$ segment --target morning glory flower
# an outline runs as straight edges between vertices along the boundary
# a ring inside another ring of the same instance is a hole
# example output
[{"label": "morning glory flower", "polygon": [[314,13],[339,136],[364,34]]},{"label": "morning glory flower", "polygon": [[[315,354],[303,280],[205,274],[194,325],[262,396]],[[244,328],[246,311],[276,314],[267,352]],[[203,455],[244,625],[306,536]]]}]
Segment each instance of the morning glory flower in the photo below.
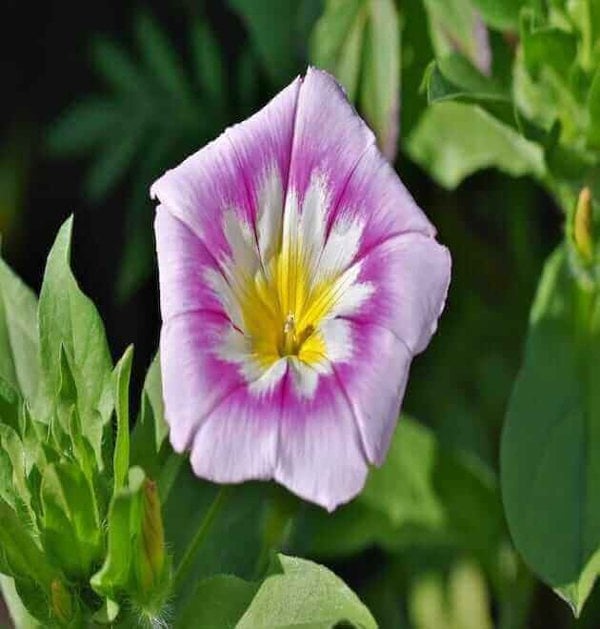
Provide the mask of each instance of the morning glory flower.
[{"label": "morning glory flower", "polygon": [[435,239],[435,231],[376,146],[374,136],[349,103],[337,82],[327,73],[311,68],[250,119],[234,126],[156,181],[151,192],[159,203],[155,222],[163,325],[160,345],[165,411],[174,450],[191,452],[191,464],[197,476],[221,483],[235,483],[250,479],[274,479],[296,494],[331,510],[355,496],[363,487],[370,464],[382,464],[396,424],[412,358],[427,346],[444,304],[450,276],[450,255]]}]

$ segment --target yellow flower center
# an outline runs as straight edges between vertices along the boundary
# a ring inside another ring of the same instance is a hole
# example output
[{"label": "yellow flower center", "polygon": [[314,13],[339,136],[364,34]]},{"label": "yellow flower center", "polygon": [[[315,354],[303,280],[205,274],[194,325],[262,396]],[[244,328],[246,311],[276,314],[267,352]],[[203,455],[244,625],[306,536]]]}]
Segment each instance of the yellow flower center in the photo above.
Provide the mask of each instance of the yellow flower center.
[{"label": "yellow flower center", "polygon": [[295,356],[300,360],[311,365],[323,361],[326,357],[326,347],[319,325],[327,316],[337,300],[336,277],[318,278],[310,277],[317,274],[309,268],[311,256],[302,249],[301,242],[283,242],[280,250],[264,268],[259,269],[253,277],[246,277],[240,303],[244,324],[244,334],[251,340],[253,357],[263,368],[267,368],[282,357]]}]

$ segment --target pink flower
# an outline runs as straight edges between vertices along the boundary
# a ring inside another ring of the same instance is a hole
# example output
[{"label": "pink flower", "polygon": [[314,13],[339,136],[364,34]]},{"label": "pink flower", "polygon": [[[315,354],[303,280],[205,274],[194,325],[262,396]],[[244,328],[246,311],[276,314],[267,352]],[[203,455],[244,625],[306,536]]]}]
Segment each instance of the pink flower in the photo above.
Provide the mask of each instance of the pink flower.
[{"label": "pink flower", "polygon": [[222,483],[235,483],[250,479],[274,479],[295,493],[330,510],[354,497],[364,485],[369,464],[382,464],[396,423],[413,356],[426,348],[442,311],[450,277],[450,253],[435,241],[435,231],[376,146],[374,136],[348,102],[341,88],[329,74],[311,68],[250,119],[230,128],[211,143],[162,176],[151,188],[159,203],[155,224],[160,278],[162,319],[161,356],[164,401],[171,442],[176,451],[191,450],[191,465],[198,476]]}]

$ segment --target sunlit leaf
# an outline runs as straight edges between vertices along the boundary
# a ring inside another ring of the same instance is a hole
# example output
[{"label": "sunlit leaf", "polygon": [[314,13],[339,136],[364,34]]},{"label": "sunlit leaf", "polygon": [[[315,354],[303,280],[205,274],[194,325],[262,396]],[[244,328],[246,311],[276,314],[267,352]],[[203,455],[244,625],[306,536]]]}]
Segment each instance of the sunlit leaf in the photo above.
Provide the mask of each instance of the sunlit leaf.
[{"label": "sunlit leaf", "polygon": [[542,177],[545,171],[543,151],[541,147],[525,139],[516,131],[500,122],[488,113],[478,107],[460,103],[446,102],[434,105],[426,110],[421,120],[408,139],[407,146],[409,155],[432,175],[437,182],[448,188],[454,188],[464,179],[476,171],[487,168],[496,168],[513,176],[526,175],[526,174]]},{"label": "sunlit leaf", "polygon": [[324,629],[343,623],[368,629],[377,627],[375,621],[366,607],[350,589],[334,574],[324,567],[303,559],[278,555],[278,565],[274,566],[273,574],[264,580],[255,597],[237,625],[237,629],[244,629],[304,626]]},{"label": "sunlit leaf", "polygon": [[69,267],[72,217],[61,227],[48,258],[39,302],[39,326],[41,359],[47,390],[51,395],[60,390],[60,355],[63,347],[68,358],[77,390],[77,402],[84,432],[94,448],[100,463],[103,426],[109,420],[112,408],[111,374],[112,364],[102,321],[92,302],[81,292]]},{"label": "sunlit leaf", "polygon": [[29,401],[34,402],[39,388],[41,377],[38,341],[36,333],[37,299],[33,293],[12,271],[0,257],[0,376],[15,387]]}]

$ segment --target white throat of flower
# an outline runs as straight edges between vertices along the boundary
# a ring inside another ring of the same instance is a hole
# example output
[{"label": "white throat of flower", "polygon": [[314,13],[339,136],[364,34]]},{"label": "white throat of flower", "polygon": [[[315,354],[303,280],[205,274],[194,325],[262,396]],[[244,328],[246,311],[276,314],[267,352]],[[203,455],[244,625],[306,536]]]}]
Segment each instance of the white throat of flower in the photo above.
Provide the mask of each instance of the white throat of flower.
[{"label": "white throat of flower", "polygon": [[313,176],[300,209],[296,193],[292,191],[285,196],[277,171],[271,170],[264,180],[260,190],[256,232],[239,218],[240,213],[230,209],[225,212],[223,228],[231,253],[219,260],[221,271],[207,270],[205,278],[221,302],[232,324],[222,339],[218,353],[222,360],[238,364],[250,390],[258,394],[271,390],[284,375],[288,366],[298,393],[304,397],[313,398],[320,375],[332,374],[332,365],[352,360],[354,350],[350,324],[346,318],[356,313],[375,290],[370,283],[358,282],[362,263],[355,261],[364,225],[357,221],[334,221],[327,235],[327,212],[330,200],[326,183],[322,177]]}]

